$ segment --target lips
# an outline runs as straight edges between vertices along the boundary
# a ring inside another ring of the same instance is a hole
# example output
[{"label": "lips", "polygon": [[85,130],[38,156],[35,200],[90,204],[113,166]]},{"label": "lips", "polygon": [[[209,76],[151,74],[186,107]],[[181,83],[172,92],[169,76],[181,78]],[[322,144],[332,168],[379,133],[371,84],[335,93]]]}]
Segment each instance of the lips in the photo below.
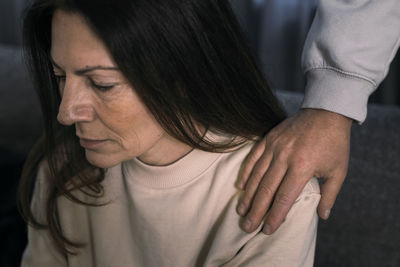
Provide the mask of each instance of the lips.
[{"label": "lips", "polygon": [[106,140],[94,140],[82,138],[80,138],[80,145],[85,148],[88,149],[94,149],[99,147],[108,141]]}]

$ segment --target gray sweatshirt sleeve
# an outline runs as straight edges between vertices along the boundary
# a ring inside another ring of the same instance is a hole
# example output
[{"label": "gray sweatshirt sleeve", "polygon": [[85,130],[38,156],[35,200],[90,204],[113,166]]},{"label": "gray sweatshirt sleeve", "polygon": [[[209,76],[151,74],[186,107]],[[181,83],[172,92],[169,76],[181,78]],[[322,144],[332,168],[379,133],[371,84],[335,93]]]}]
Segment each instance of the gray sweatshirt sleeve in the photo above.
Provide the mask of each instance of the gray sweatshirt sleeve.
[{"label": "gray sweatshirt sleeve", "polygon": [[370,95],[382,81],[388,72],[389,66],[399,46],[400,38],[400,0],[319,0],[318,9],[304,47],[302,65],[307,78],[306,94],[301,108],[313,108],[329,110],[349,117],[361,123],[365,120],[367,112],[367,103]]}]

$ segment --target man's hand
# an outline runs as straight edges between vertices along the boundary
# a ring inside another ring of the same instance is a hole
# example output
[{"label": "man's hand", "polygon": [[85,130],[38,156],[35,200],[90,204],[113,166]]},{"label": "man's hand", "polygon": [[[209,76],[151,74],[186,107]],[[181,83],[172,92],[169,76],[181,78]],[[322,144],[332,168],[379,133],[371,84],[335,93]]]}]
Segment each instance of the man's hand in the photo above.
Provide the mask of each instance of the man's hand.
[{"label": "man's hand", "polygon": [[238,213],[245,217],[242,227],[247,233],[255,230],[265,215],[264,233],[271,234],[281,225],[290,209],[308,181],[314,176],[324,180],[321,189],[321,198],[318,208],[318,213],[321,218],[327,219],[334,204],[337,195],[346,176],[347,172],[349,157],[351,128],[352,120],[344,116],[329,111],[313,109],[302,109],[295,115],[287,119],[273,129],[261,140],[254,146],[245,161],[238,183],[239,187],[246,190],[239,202],[237,209]]}]

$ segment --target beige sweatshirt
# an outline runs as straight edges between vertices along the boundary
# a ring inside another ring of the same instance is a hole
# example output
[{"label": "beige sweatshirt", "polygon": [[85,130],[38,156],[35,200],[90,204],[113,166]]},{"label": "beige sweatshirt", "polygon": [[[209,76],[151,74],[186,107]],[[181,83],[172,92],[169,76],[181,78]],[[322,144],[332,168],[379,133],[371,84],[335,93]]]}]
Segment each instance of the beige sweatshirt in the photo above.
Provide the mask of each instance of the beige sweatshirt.
[{"label": "beige sweatshirt", "polygon": [[[278,267],[313,266],[317,221],[316,207],[320,198],[318,182],[314,177],[306,186],[289,213],[284,223],[273,235],[267,236],[258,230],[250,234],[243,232],[239,226],[240,219],[235,210],[240,192],[234,186],[241,163],[251,148],[251,143],[237,151],[228,153],[211,153],[198,150],[194,150],[178,161],[168,166],[160,167],[147,165],[136,159],[120,164],[108,170],[104,184],[106,196],[97,202],[112,201],[108,205],[101,207],[91,207],[79,205],[63,197],[57,202],[62,231],[74,241],[86,242],[87,246],[81,250],[78,256],[62,255],[55,250],[46,230],[37,230],[29,227],[29,243],[24,253],[22,267],[53,267],[57,266],[90,267],[126,267],[130,266],[153,267],[169,266],[173,267],[204,266],[271,266]],[[40,169],[32,204],[35,213],[43,221],[43,210],[39,208],[42,204],[46,193],[45,171],[43,165]],[[83,199],[93,201],[89,197],[77,192]]]}]

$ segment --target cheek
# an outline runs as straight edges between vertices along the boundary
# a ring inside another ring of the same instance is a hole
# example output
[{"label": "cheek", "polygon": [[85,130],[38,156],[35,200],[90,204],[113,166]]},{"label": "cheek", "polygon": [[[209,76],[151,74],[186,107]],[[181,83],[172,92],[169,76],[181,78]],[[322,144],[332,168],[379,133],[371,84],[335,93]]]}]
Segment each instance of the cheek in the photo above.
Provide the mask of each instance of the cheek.
[{"label": "cheek", "polygon": [[[151,114],[142,106],[137,104],[135,105],[120,105],[122,112],[112,112],[113,116],[109,116],[105,121],[106,126],[110,129],[120,147],[127,153],[131,155],[145,152],[150,147],[163,135],[164,131]],[[111,115],[111,112],[107,113]]]},{"label": "cheek", "polygon": [[120,121],[120,136],[122,139],[123,145],[132,149],[132,146],[138,146],[142,150],[148,149],[148,147],[153,145],[163,134],[163,130],[160,125],[156,122],[154,118],[145,112],[135,114],[131,114],[133,115],[124,117],[124,119]]},{"label": "cheek", "polygon": [[98,108],[97,113],[99,118],[107,129],[109,138],[113,140],[113,150],[118,153],[122,153],[121,156],[128,157],[135,157],[145,152],[154,145],[162,136],[164,131],[155,119],[143,104],[133,90],[128,87],[121,87],[106,99],[102,99],[101,104]]}]

